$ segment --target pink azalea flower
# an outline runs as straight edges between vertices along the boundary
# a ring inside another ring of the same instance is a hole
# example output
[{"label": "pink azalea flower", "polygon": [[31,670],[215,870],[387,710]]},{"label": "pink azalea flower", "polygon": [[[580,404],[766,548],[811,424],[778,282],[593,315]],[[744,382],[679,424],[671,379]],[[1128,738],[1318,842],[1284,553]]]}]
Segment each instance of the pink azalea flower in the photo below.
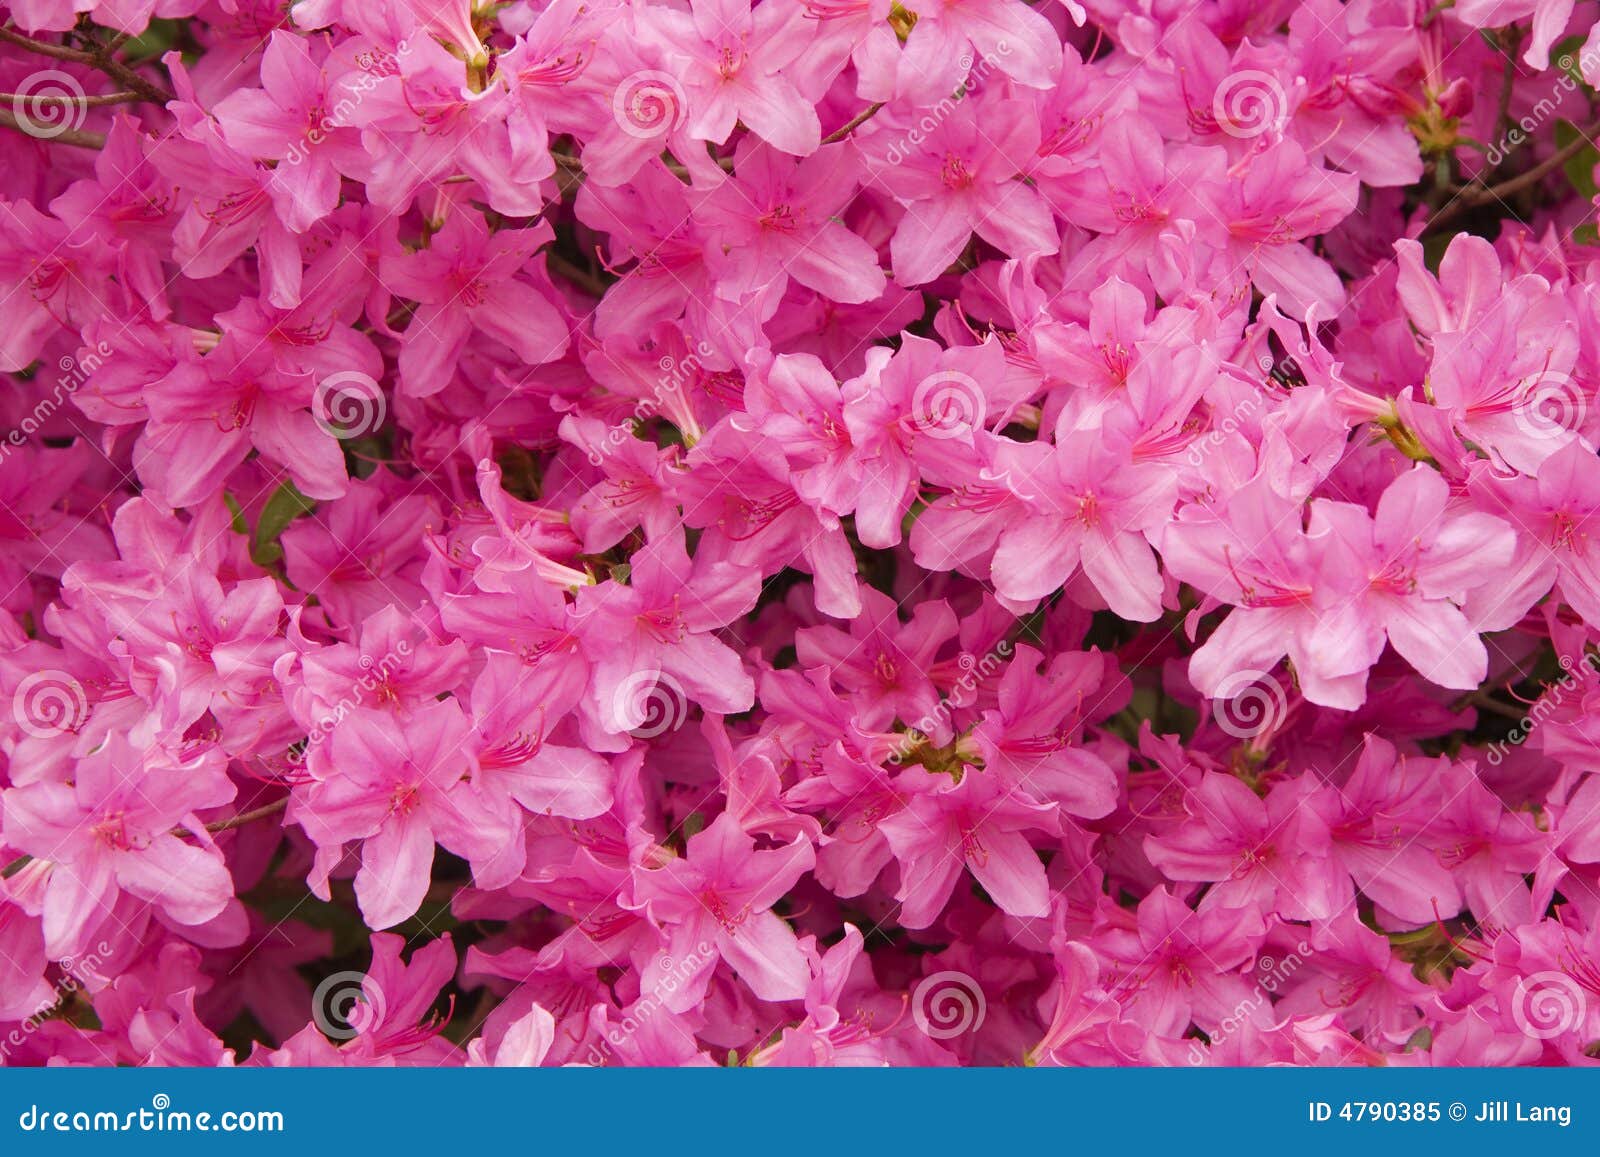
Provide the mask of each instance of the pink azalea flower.
[{"label": "pink azalea flower", "polygon": [[74,241],[67,226],[25,201],[11,203],[0,199],[0,289],[16,307],[0,339],[0,371],[17,372],[24,370],[41,354],[45,344],[65,324],[85,325],[112,308],[105,251],[85,236]]},{"label": "pink azalea flower", "polygon": [[896,717],[909,722],[938,716],[939,693],[927,674],[938,651],[957,634],[957,617],[944,602],[919,603],[908,622],[901,624],[895,601],[871,588],[862,590],[863,613],[852,621],[847,632],[831,626],[810,627],[796,634],[798,661],[806,668],[825,668],[830,678],[854,699],[861,727],[884,730]]},{"label": "pink azalea flower", "polygon": [[[981,62],[988,68],[995,68],[1023,84],[1042,89],[1050,84],[1059,52],[1057,39],[1043,14],[1016,0],[945,0],[921,13],[906,42],[906,56],[901,77],[917,77],[915,83],[902,85],[918,95],[938,99],[959,85],[965,70],[961,62]],[[1077,18],[1082,21],[1082,9],[1076,9]]]},{"label": "pink azalea flower", "polygon": [[735,176],[721,184],[695,206],[695,217],[726,256],[712,265],[720,294],[736,300],[758,290],[781,292],[790,277],[840,303],[873,301],[887,285],[873,249],[837,219],[854,195],[856,180],[844,145],[828,145],[797,161],[771,148],[759,145],[740,152]]},{"label": "pink azalea flower", "polygon": [[[7,844],[35,857],[40,872],[44,874],[42,916],[46,953],[53,958],[79,956],[111,915],[123,893],[154,906],[163,917],[179,925],[200,925],[216,918],[233,899],[233,886],[222,856],[195,813],[232,801],[236,789],[222,772],[223,762],[215,749],[189,757],[160,750],[142,751],[123,738],[114,738],[92,756],[78,761],[75,783],[41,782],[7,792],[3,832]],[[185,837],[173,833],[181,824]]]},{"label": "pink azalea flower", "polygon": [[272,33],[261,61],[262,89],[239,89],[219,104],[214,115],[230,148],[257,159],[278,161],[266,186],[283,220],[292,230],[302,233],[330,214],[339,202],[341,171],[357,162],[355,131],[338,123],[333,111],[343,94],[329,80],[308,41],[281,30]]},{"label": "pink azalea flower", "polygon": [[941,782],[922,774],[923,785],[904,784],[910,798],[906,809],[884,818],[879,825],[901,869],[899,922],[907,928],[926,928],[933,924],[952,896],[964,866],[1003,911],[1017,917],[1042,917],[1049,913],[1049,889],[1041,860],[1024,832],[1055,833],[1058,824],[1055,806],[1032,803],[988,771],[967,772],[956,782]]},{"label": "pink azalea flower", "polygon": [[790,566],[811,573],[819,611],[841,618],[854,618],[862,613],[862,602],[851,544],[838,516],[817,508],[802,497],[784,459],[785,444],[741,433],[735,425],[723,426],[697,444],[689,459],[690,472],[678,487],[686,524],[706,530],[698,549],[710,561],[720,561],[768,574]]},{"label": "pink azalea flower", "polygon": [[753,7],[749,0],[692,0],[690,14],[652,7],[646,35],[662,40],[678,63],[672,75],[680,78],[688,100],[688,132],[694,139],[719,143],[727,140],[739,120],[775,148],[795,156],[808,156],[820,147],[820,124],[815,111],[789,80],[783,70],[807,48],[807,38],[785,22],[781,8],[765,4]]},{"label": "pink azalea flower", "polygon": [[1476,512],[1449,512],[1448,488],[1437,473],[1420,465],[1394,481],[1379,499],[1375,516],[1346,504],[1319,501],[1312,509],[1312,533],[1328,526],[1330,563],[1337,577],[1365,585],[1352,609],[1363,618],[1359,628],[1370,641],[1386,635],[1391,645],[1426,678],[1439,685],[1461,689],[1476,687],[1487,675],[1487,649],[1458,606],[1469,590],[1489,578],[1482,568],[1496,569],[1510,562],[1516,538],[1509,524]]},{"label": "pink azalea flower", "polygon": [[1480,594],[1471,607],[1488,628],[1508,625],[1555,584],[1563,600],[1591,624],[1600,624],[1600,553],[1589,543],[1590,529],[1600,505],[1600,462],[1574,440],[1542,462],[1535,478],[1497,476],[1487,471],[1474,473],[1472,489],[1486,508],[1502,513],[1526,534],[1519,541],[1515,557],[1495,587]]},{"label": "pink azalea flower", "polygon": [[510,816],[478,784],[466,782],[470,766],[463,747],[471,725],[459,705],[446,700],[417,711],[398,734],[383,713],[358,709],[341,720],[327,742],[311,746],[306,762],[313,781],[291,800],[289,818],[303,827],[318,846],[317,867],[312,876],[313,886],[326,896],[328,874],[342,859],[347,842],[361,841],[360,864],[354,885],[363,914],[372,927],[388,928],[414,915],[426,894],[436,841],[472,862],[479,877],[491,883],[505,870],[495,862],[504,858],[514,834]]},{"label": "pink azalea flower", "polygon": [[681,988],[667,996],[663,1003],[679,1012],[695,1005],[719,959],[727,962],[759,999],[773,1001],[803,999],[809,978],[806,962],[792,928],[770,908],[815,861],[812,846],[802,837],[786,847],[762,851],[726,815],[689,839],[684,858],[671,858],[638,878],[638,899],[652,918],[665,924],[668,940],[665,952],[652,958],[640,973],[644,986],[657,985],[668,961],[684,962],[690,970]]},{"label": "pink azalea flower", "polygon": [[421,303],[406,331],[400,358],[400,372],[405,390],[421,398],[446,388],[474,332],[503,344],[533,366],[557,359],[568,346],[567,326],[557,310],[535,284],[519,277],[538,249],[549,240],[549,233],[536,228],[490,235],[475,214],[454,213],[421,252],[385,256],[380,274],[392,292]]},{"label": "pink azalea flower", "polygon": [[1252,985],[1242,973],[1243,966],[1255,958],[1266,930],[1258,907],[1225,907],[1212,902],[1194,910],[1163,888],[1156,888],[1140,902],[1133,927],[1107,929],[1098,939],[1095,946],[1108,967],[1107,985],[1127,994],[1130,1013],[1154,1033],[1175,1038],[1192,1022],[1214,1035],[1223,1021],[1240,1017],[1264,1028],[1271,1015],[1264,1005],[1251,999]]},{"label": "pink azalea flower", "polygon": [[1145,852],[1168,879],[1214,882],[1215,903],[1232,907],[1251,907],[1280,912],[1291,919],[1316,920],[1333,916],[1339,899],[1328,886],[1328,836],[1325,826],[1305,805],[1304,793],[1290,788],[1275,789],[1263,800],[1235,776],[1211,772],[1192,792],[1188,804],[1189,820],[1166,835],[1147,837]]},{"label": "pink azalea flower", "polygon": [[1566,29],[1574,8],[1573,0],[1463,0],[1455,16],[1476,29],[1507,26],[1532,15],[1532,37],[1523,55],[1523,60],[1532,67],[1542,69],[1548,65],[1551,48]]},{"label": "pink azalea flower", "polygon": [[915,497],[918,480],[924,469],[940,479],[977,460],[974,447],[987,424],[1000,420],[1011,404],[998,373],[1004,357],[998,342],[943,351],[933,342],[907,334],[901,349],[892,356],[879,349],[869,356],[866,372],[843,385],[843,420],[850,447],[844,479],[829,477],[829,470],[816,470],[819,495],[849,499],[854,508],[857,533],[864,543],[881,549],[901,541],[901,524]]},{"label": "pink azalea flower", "polygon": [[1306,970],[1292,977],[1277,1010],[1292,1017],[1323,1015],[1330,1009],[1337,1009],[1337,1018],[1352,1031],[1360,1030],[1365,1040],[1397,1044],[1409,1040],[1437,992],[1417,979],[1411,968],[1392,956],[1388,939],[1362,923],[1357,909],[1346,906],[1327,921],[1313,926]]},{"label": "pink azalea flower", "polygon": [[1283,142],[1271,148],[1250,153],[1239,180],[1212,187],[1218,195],[1215,212],[1227,231],[1219,240],[1222,263],[1245,269],[1261,293],[1274,295],[1293,317],[1305,317],[1313,307],[1323,316],[1335,313],[1343,301],[1343,289],[1333,268],[1300,243],[1302,238],[1327,232],[1355,209],[1359,185],[1355,177],[1309,166],[1298,144]]},{"label": "pink azalea flower", "polygon": [[1035,456],[1009,484],[1027,515],[1000,532],[990,572],[998,594],[1022,605],[1043,597],[1064,585],[1079,567],[1115,612],[1134,621],[1152,621],[1160,616],[1161,582],[1149,537],[1166,525],[1176,498],[1177,484],[1171,472],[1159,466],[1132,462],[1113,442],[1100,436],[1061,430],[1056,445]]},{"label": "pink azalea flower", "polygon": [[560,700],[536,693],[543,689],[538,680],[530,680],[522,662],[512,655],[494,651],[473,684],[470,702],[474,709],[475,733],[470,743],[474,765],[473,781],[484,791],[505,794],[532,815],[555,815],[587,820],[604,813],[611,806],[614,775],[606,759],[581,747],[548,741],[564,714]]},{"label": "pink azalea flower", "polygon": [[1309,801],[1327,823],[1333,857],[1340,869],[1336,888],[1347,896],[1351,881],[1384,911],[1408,926],[1419,926],[1460,912],[1462,901],[1459,885],[1432,850],[1432,832],[1442,799],[1436,769],[1420,758],[1398,758],[1393,745],[1369,734],[1349,779],[1340,787],[1326,786]]},{"label": "pink azalea flower", "polygon": [[996,708],[985,712],[983,722],[973,729],[972,738],[986,770],[1015,781],[1020,791],[1041,804],[1057,804],[1076,818],[1098,819],[1116,807],[1118,792],[1116,775],[1101,757],[1084,748],[1081,732],[1086,714],[1108,714],[1122,699],[1119,687],[1106,688],[1108,662],[1099,654],[1058,654],[1040,671],[1043,655],[1032,647],[1019,645],[998,686]]},{"label": "pink azalea flower", "polygon": [[436,505],[426,494],[401,493],[394,476],[380,473],[362,483],[353,484],[345,499],[319,507],[315,517],[294,523],[282,534],[287,575],[299,590],[316,591],[320,611],[341,625],[353,625],[392,604],[409,607],[421,602],[422,536],[440,520]]},{"label": "pink azalea flower", "polygon": [[1600,83],[1597,5],[1566,1],[1114,0],[14,0],[1,41],[0,356],[0,1062],[42,1066],[1589,1065],[1600,1030],[1599,568],[1590,540],[1600,500],[1600,273],[1571,73]]},{"label": "pink azalea flower", "polygon": [[877,119],[861,146],[871,167],[871,184],[890,193],[905,209],[889,246],[895,276],[903,285],[919,285],[934,280],[956,260],[974,232],[997,247],[1024,257],[1057,253],[1059,241],[1049,208],[1037,191],[1016,178],[1027,169],[1039,146],[1038,119],[1031,106],[1021,102],[986,101],[981,126],[974,101],[968,100],[924,135],[915,124]]},{"label": "pink azalea flower", "polygon": [[710,633],[746,612],[754,602],[760,585],[756,573],[727,563],[693,565],[685,551],[681,533],[653,542],[634,555],[627,587],[613,582],[582,589],[577,600],[586,636],[607,641],[593,669],[592,687],[602,727],[614,733],[628,732],[647,722],[646,700],[665,677],[668,693],[688,694],[710,711],[733,714],[750,708],[755,690],[735,651]]}]

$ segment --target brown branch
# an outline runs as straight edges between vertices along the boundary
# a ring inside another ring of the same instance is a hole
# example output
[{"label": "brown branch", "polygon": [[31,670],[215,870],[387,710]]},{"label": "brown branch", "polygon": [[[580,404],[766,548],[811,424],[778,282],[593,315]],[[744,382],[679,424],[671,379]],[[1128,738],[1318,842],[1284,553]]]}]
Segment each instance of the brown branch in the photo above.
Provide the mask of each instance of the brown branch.
[{"label": "brown branch", "polygon": [[545,253],[549,272],[599,297],[605,293],[607,286],[601,279],[552,252]]},{"label": "brown branch", "polygon": [[0,27],[0,40],[42,56],[92,67],[117,80],[123,88],[139,94],[140,99],[163,105],[175,100],[175,96],[164,88],[147,80],[112,54],[126,42],[116,38],[92,51],[81,50],[42,42],[8,28]]},{"label": "brown branch", "polygon": [[1521,39],[1521,31],[1513,26],[1500,31],[1499,39],[1503,68],[1494,129],[1497,139],[1504,139],[1510,123],[1510,109],[1518,73],[1516,58]]},{"label": "brown branch", "polygon": [[[205,831],[212,834],[234,829],[254,821],[277,814],[285,810],[290,797],[286,796],[274,802],[237,815],[229,819],[204,825]],[[35,859],[30,855],[22,855],[0,870],[0,879],[9,879]],[[183,827],[173,828],[171,835],[194,835],[191,831]]]},{"label": "brown branch", "polygon": [[89,96],[77,96],[42,93],[36,94],[0,92],[0,103],[14,105],[17,103],[82,107],[86,108],[139,102],[146,99],[133,91]]},{"label": "brown branch", "polygon": [[176,99],[175,95],[164,88],[146,80],[131,68],[108,55],[94,57],[91,63],[109,76],[118,81],[126,88],[140,93],[145,100],[164,106]]},{"label": "brown branch", "polygon": [[45,142],[54,142],[89,149],[104,149],[105,139],[103,134],[86,130],[66,129],[55,131],[47,135],[31,131],[8,109],[0,108],[0,126],[12,128],[31,138]]},{"label": "brown branch", "polygon": [[833,133],[822,139],[822,144],[835,143],[849,136],[859,127],[878,113],[884,106],[884,102],[879,102],[870,106]]},{"label": "brown branch", "polygon": [[1537,165],[1523,173],[1492,186],[1484,187],[1478,182],[1470,183],[1458,190],[1452,201],[1438,211],[1424,227],[1424,231],[1432,230],[1466,209],[1478,207],[1496,201],[1502,201],[1536,184],[1575,156],[1585,148],[1594,144],[1592,138],[1600,133],[1600,122],[1579,130],[1578,137]]},{"label": "brown branch", "polygon": [[1519,721],[1527,717],[1527,712],[1518,709],[1494,699],[1487,693],[1480,690],[1469,694],[1464,697],[1470,705],[1480,708],[1509,719]]},{"label": "brown branch", "polygon": [[286,795],[277,801],[249,811],[241,813],[227,820],[205,824],[206,831],[213,834],[237,828],[259,819],[265,818],[284,811],[290,798]]},{"label": "brown branch", "polygon": [[91,53],[69,47],[41,42],[0,25],[0,40],[37,54],[55,59],[90,65],[94,57]]},{"label": "brown branch", "polygon": [[[566,191],[568,178],[573,182],[582,181],[584,174],[584,170],[581,158],[554,148],[549,151],[560,169],[571,178],[558,177]],[[679,160],[663,158],[663,162],[672,174],[685,182],[691,178],[688,168]],[[734,162],[732,157],[715,158],[718,165],[724,172],[732,174],[734,170]]]},{"label": "brown branch", "polygon": [[1486,204],[1494,200],[1501,200],[1535,184],[1570,160],[1585,148],[1594,144],[1592,137],[1600,132],[1600,123],[1580,131],[1580,135],[1543,162],[1527,171],[1476,194],[1468,190],[1467,194],[1474,204]]},{"label": "brown branch", "polygon": [[570,193],[575,193],[584,181],[584,174],[581,162],[575,156],[551,149],[551,154],[557,165],[556,179],[558,186],[558,196],[564,198]]},{"label": "brown branch", "polygon": [[1492,688],[1505,688],[1508,692],[1514,684],[1521,682],[1529,677],[1529,672],[1525,669],[1529,662],[1538,662],[1538,655],[1536,654],[1519,662],[1514,663],[1499,673],[1488,678],[1479,687],[1458,696],[1450,705],[1450,710],[1459,711],[1471,705],[1475,696],[1492,695]]}]

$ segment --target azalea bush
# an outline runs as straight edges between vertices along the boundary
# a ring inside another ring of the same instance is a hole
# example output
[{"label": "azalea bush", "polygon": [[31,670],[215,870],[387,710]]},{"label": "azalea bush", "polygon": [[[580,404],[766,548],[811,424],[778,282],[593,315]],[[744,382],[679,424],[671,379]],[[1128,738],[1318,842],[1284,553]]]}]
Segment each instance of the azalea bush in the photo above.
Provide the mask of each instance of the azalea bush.
[{"label": "azalea bush", "polygon": [[1568,0],[14,0],[0,4],[0,708],[0,1059],[18,1065],[929,1065],[1590,1064],[1600,1039],[1600,238],[1594,226],[1600,11]]}]

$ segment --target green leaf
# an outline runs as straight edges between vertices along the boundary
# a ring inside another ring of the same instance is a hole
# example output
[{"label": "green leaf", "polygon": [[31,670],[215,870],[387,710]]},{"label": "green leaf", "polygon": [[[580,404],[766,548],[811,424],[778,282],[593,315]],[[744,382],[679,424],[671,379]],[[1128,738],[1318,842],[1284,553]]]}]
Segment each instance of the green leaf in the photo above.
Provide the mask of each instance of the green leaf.
[{"label": "green leaf", "polygon": [[1455,235],[1453,232],[1441,230],[1424,235],[1422,242],[1425,267],[1436,275],[1442,262],[1443,257]]},{"label": "green leaf", "polygon": [[152,20],[141,34],[122,47],[121,54],[129,62],[141,62],[157,58],[177,47],[184,37],[186,22],[173,19],[157,18]]},{"label": "green leaf", "polygon": [[284,481],[274,493],[264,507],[254,535],[251,552],[252,560],[264,568],[272,567],[282,559],[283,551],[278,539],[294,519],[313,510],[316,504],[304,495],[290,481]]},{"label": "green leaf", "polygon": [[223,496],[225,504],[230,513],[230,519],[232,530],[239,535],[248,537],[250,533],[248,523],[238,502],[231,494],[225,492]]},{"label": "green leaf", "polygon": [[[1595,166],[1600,163],[1600,151],[1592,144],[1586,144],[1564,164],[1565,174],[1576,191],[1591,200],[1600,194],[1594,175]],[[1558,119],[1555,126],[1555,137],[1558,147],[1564,149],[1584,137],[1581,130],[1575,125],[1564,119]]]},{"label": "green leaf", "polygon": [[1551,47],[1550,56],[1552,62],[1578,86],[1585,95],[1593,95],[1594,90],[1584,81],[1581,70],[1582,51],[1587,41],[1587,34],[1580,32],[1564,38]]}]

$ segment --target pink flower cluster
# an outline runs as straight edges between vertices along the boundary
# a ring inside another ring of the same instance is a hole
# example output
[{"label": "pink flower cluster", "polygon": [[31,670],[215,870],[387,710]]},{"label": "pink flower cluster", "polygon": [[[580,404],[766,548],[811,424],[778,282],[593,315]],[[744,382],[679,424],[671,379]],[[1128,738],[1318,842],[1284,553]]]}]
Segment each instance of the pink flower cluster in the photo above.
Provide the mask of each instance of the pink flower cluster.
[{"label": "pink flower cluster", "polygon": [[1600,240],[1594,226],[1600,14],[1585,0],[228,0],[8,0],[0,17],[0,1059],[11,1064],[933,1065],[1588,1064],[1600,1053]]}]

